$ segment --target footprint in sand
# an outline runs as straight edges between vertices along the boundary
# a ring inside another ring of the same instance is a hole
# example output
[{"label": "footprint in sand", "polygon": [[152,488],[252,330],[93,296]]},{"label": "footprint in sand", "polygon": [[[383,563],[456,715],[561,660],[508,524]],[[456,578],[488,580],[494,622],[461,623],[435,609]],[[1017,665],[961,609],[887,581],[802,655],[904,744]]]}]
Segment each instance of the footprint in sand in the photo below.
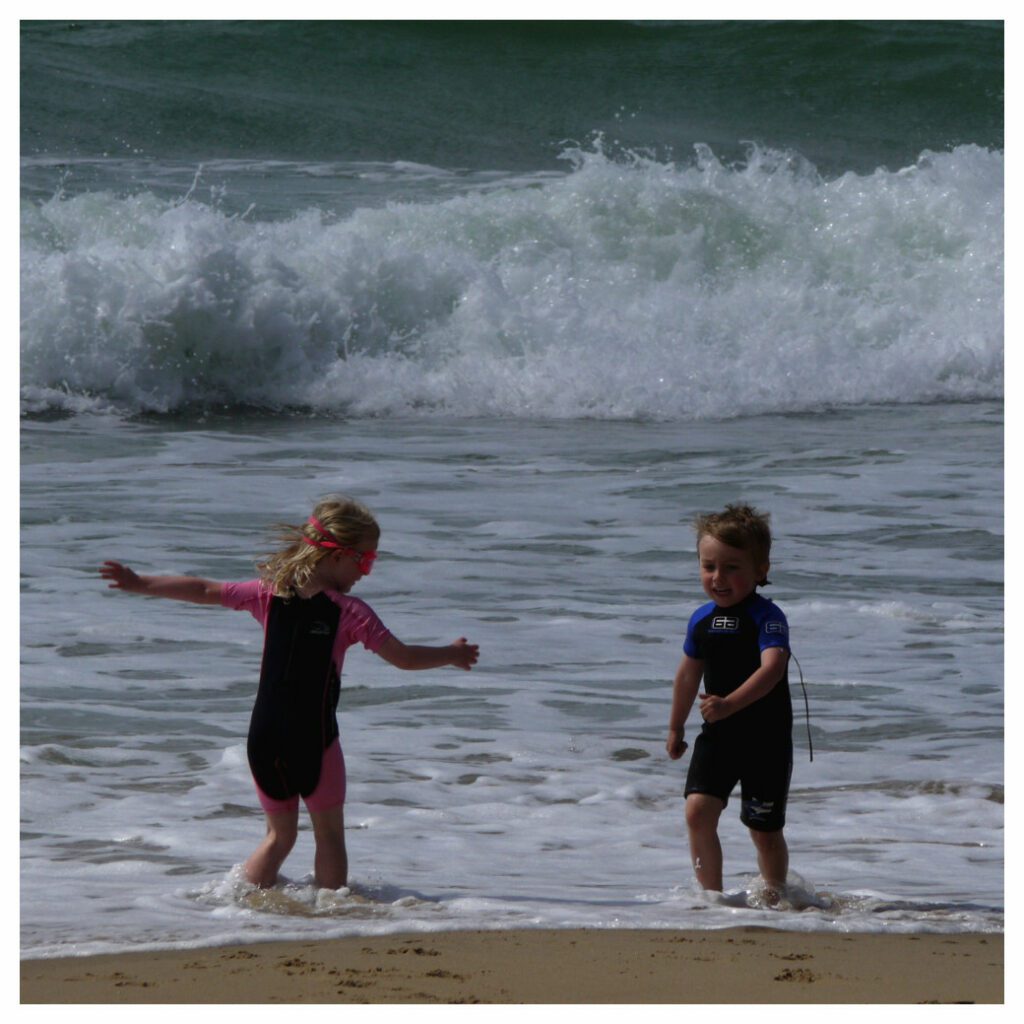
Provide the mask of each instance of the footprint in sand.
[{"label": "footprint in sand", "polygon": [[788,968],[780,974],[774,977],[774,981],[790,981],[806,983],[810,983],[817,980],[817,976],[810,971],[802,968],[792,969]]}]

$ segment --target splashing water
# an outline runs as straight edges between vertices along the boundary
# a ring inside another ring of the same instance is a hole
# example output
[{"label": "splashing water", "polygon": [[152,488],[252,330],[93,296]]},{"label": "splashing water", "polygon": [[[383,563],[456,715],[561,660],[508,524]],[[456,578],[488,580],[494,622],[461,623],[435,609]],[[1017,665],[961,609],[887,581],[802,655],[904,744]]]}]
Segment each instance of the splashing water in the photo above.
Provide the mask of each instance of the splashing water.
[{"label": "splashing water", "polygon": [[22,395],[25,411],[101,409],[166,412],[222,404],[364,415],[439,412],[463,416],[629,418],[706,418],[847,404],[997,397],[1002,392],[1002,154],[972,146],[922,155],[912,167],[825,180],[797,155],[751,147],[744,163],[726,166],[703,145],[687,165],[607,152],[600,145],[566,151],[570,173],[470,192],[444,201],[394,204],[337,219],[311,208],[272,224],[225,214],[216,205],[98,192],[22,205]]}]

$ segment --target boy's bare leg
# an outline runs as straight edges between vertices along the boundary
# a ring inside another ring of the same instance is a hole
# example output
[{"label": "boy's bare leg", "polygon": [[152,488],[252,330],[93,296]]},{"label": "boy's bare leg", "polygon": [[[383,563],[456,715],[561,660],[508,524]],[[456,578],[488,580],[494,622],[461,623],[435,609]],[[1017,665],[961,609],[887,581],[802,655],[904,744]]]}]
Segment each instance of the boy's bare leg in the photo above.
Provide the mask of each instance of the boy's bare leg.
[{"label": "boy's bare leg", "polygon": [[720,799],[709,795],[693,793],[686,800],[686,821],[688,829],[691,857],[698,883],[706,890],[722,891],[722,851],[717,831],[719,819],[725,805]]},{"label": "boy's bare leg", "polygon": [[789,862],[788,847],[782,830],[768,832],[749,829],[751,836],[757,851],[758,866],[762,877],[768,887],[781,893],[785,887]]},{"label": "boy's bare leg", "polygon": [[276,814],[266,813],[267,833],[263,841],[246,862],[244,869],[248,882],[263,888],[273,887],[277,880],[279,870],[297,840],[298,814],[297,810]]},{"label": "boy's bare leg", "polygon": [[314,871],[316,884],[321,888],[338,889],[346,886],[348,879],[348,862],[344,836],[343,808],[339,806],[329,810],[318,812],[310,812],[315,841],[315,858]]}]

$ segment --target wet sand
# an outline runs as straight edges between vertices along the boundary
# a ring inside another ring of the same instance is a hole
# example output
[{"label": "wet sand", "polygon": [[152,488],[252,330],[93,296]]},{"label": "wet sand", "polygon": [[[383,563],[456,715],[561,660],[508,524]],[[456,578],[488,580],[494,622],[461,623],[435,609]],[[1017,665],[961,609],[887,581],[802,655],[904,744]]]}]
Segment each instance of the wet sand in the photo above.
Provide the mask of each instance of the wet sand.
[{"label": "wet sand", "polygon": [[800,933],[748,927],[718,931],[606,930],[538,930],[474,931],[245,945],[203,949],[100,955],[21,961],[21,1003],[683,1003],[1001,1003],[1003,999],[1003,934],[922,935]]}]

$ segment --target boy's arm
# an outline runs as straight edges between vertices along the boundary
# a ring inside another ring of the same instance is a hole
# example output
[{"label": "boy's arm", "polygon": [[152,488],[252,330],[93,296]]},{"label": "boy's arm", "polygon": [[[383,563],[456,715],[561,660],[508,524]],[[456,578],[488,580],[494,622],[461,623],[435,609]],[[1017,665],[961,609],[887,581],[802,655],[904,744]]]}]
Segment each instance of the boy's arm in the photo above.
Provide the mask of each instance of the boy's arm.
[{"label": "boy's arm", "polygon": [[406,670],[419,670],[450,666],[461,668],[468,671],[478,660],[479,649],[478,645],[468,643],[465,638],[460,638],[450,645],[440,646],[406,645],[391,634],[376,653],[395,667]]},{"label": "boy's arm", "polygon": [[705,721],[714,722],[728,717],[769,693],[784,675],[790,654],[784,647],[770,647],[761,652],[761,666],[740,686],[726,697],[711,696],[700,693],[700,710]]},{"label": "boy's arm", "polygon": [[682,756],[688,745],[684,739],[685,723],[694,702],[704,670],[704,662],[684,654],[675,676],[673,687],[673,698],[666,749],[670,757],[674,760]]},{"label": "boy's arm", "polygon": [[106,561],[100,569],[100,576],[110,581],[109,588],[121,589],[127,592],[209,605],[221,605],[222,584],[218,581],[186,576],[149,576],[139,575],[129,568],[116,561]]}]

